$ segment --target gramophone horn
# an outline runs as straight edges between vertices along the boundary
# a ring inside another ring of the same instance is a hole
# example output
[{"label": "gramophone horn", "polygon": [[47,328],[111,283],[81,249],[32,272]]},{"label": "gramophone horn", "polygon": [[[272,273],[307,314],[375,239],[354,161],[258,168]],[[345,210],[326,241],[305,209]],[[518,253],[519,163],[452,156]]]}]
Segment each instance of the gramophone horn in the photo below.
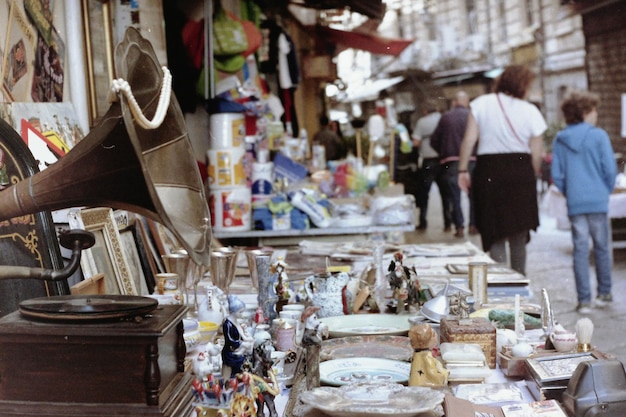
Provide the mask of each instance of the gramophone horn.
[{"label": "gramophone horn", "polygon": [[[100,206],[124,209],[144,215],[161,223],[174,233],[194,261],[199,264],[209,265],[211,236],[210,215],[201,179],[178,102],[172,93],[164,120],[156,129],[145,129],[137,125],[131,113],[127,98],[122,96],[118,102],[113,103],[98,125],[66,155],[46,169],[0,192],[0,221],[36,212],[82,206]],[[125,39],[116,46],[116,73],[128,82],[135,98],[144,115],[149,118],[155,114],[163,79],[163,73],[150,43],[133,28],[126,30]]]}]

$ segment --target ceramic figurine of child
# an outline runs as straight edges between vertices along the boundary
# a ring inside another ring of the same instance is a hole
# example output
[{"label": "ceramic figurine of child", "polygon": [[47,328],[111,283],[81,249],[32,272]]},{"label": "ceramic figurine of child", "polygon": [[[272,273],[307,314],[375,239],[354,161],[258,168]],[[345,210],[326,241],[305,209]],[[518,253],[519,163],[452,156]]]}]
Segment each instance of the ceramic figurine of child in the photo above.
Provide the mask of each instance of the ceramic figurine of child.
[{"label": "ceramic figurine of child", "polygon": [[433,357],[431,350],[438,344],[438,335],[428,323],[413,325],[409,331],[409,337],[411,344],[415,351],[411,363],[409,382],[409,386],[442,387],[447,385],[449,372],[440,361]]},{"label": "ceramic figurine of child", "polygon": [[246,305],[235,295],[228,295],[229,311],[229,315],[223,320],[222,327],[224,338],[224,345],[222,349],[222,359],[223,363],[222,370],[222,375],[224,379],[228,378],[242,372],[242,366],[247,359],[248,361],[252,353],[254,338],[243,328],[238,319],[242,317]]},{"label": "ceramic figurine of child", "polygon": [[306,351],[306,388],[309,390],[320,386],[319,357],[321,346],[323,338],[328,337],[328,329],[327,325],[320,321],[317,315],[317,311],[321,308],[318,306],[308,306],[303,313],[301,319],[305,327],[302,344]]}]

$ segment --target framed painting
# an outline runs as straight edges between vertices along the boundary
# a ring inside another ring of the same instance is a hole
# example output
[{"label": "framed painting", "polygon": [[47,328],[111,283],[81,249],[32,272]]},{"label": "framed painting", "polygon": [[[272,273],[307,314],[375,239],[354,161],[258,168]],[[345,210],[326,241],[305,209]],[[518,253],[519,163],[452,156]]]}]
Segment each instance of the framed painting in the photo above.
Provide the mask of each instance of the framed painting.
[{"label": "framed painting", "polygon": [[142,261],[135,238],[134,229],[134,223],[124,229],[120,230],[120,239],[124,253],[128,262],[130,273],[136,289],[139,295],[147,295],[149,292],[147,281]]},{"label": "framed painting", "polygon": [[138,295],[137,288],[133,279],[117,225],[114,218],[112,208],[89,208],[87,209],[73,209],[68,214],[68,221],[71,227],[83,229],[94,233],[96,244],[91,248],[84,250],[81,259],[81,267],[85,278],[89,278],[99,273],[103,273],[106,294]]}]

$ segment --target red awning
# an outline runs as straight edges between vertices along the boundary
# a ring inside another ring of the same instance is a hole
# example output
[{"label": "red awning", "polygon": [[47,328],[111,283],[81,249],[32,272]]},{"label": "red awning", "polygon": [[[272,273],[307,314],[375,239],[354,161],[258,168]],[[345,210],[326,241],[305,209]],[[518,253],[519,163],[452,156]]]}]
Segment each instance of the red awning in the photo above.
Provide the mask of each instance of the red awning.
[{"label": "red awning", "polygon": [[398,56],[401,52],[413,42],[413,40],[409,40],[393,38],[386,38],[373,33],[365,33],[353,31],[346,31],[334,29],[323,26],[318,26],[316,28],[319,40],[338,45],[347,48],[352,48],[367,51],[374,54]]}]

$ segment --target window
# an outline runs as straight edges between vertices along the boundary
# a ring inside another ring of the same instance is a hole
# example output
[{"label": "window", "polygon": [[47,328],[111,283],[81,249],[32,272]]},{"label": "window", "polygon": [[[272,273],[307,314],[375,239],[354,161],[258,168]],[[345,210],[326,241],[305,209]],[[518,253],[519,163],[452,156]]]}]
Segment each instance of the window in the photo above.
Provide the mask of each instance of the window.
[{"label": "window", "polygon": [[467,34],[474,34],[478,33],[478,22],[477,15],[476,4],[475,0],[465,0],[465,4],[467,16],[467,28],[468,26]]},{"label": "window", "polygon": [[537,22],[536,16],[539,11],[537,7],[536,0],[525,0],[523,4],[524,6],[524,14],[525,12],[524,18],[527,26],[534,26]]},{"label": "window", "polygon": [[498,22],[498,31],[500,39],[507,39],[507,26],[506,11],[506,7],[505,0],[497,0],[498,14],[497,20]]}]

